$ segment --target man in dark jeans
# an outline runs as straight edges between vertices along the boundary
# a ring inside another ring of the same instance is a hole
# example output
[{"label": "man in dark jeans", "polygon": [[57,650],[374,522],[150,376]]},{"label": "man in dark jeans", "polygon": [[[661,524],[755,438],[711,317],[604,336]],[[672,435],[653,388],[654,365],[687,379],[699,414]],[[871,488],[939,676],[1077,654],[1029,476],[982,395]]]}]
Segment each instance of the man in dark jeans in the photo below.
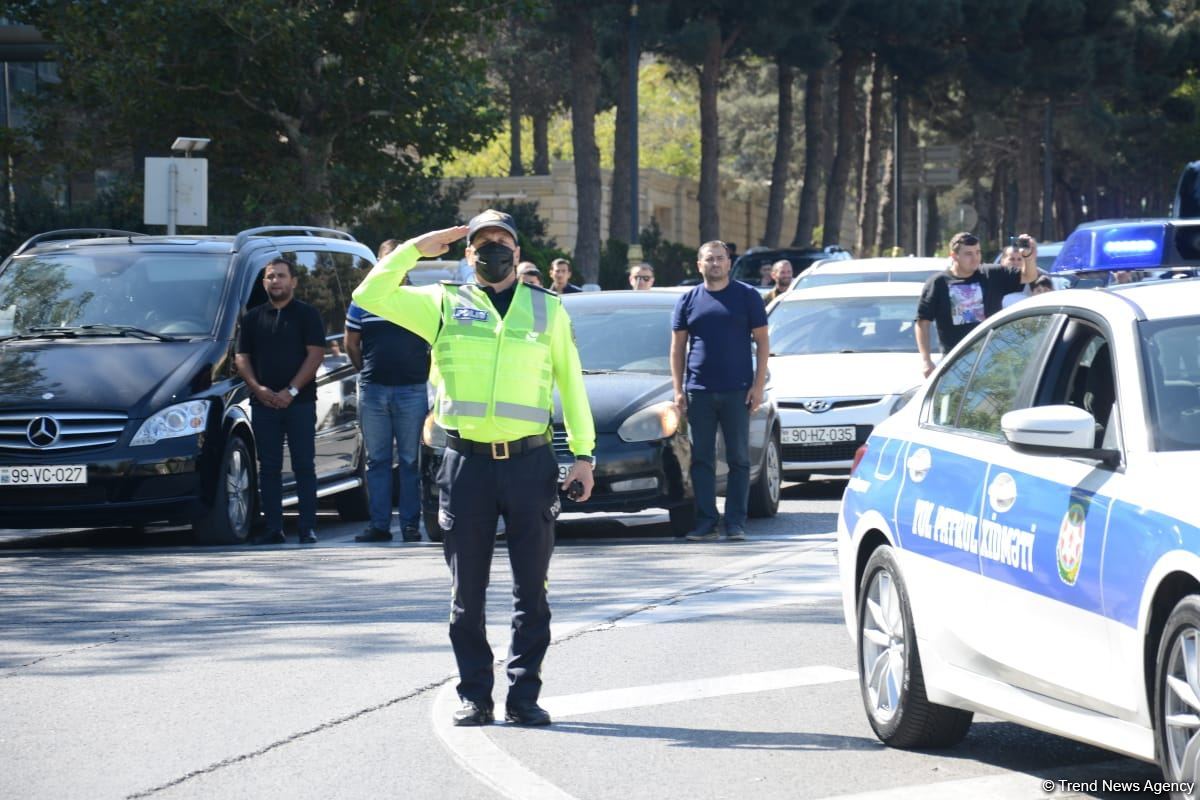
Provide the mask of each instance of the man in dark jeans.
[{"label": "man in dark jeans", "polygon": [[270,300],[246,312],[242,319],[235,363],[251,392],[252,420],[259,463],[260,489],[267,530],[251,540],[253,544],[283,543],[285,539],[282,529],[282,482],[283,442],[286,435],[299,502],[299,541],[303,544],[315,543],[316,503],[315,448],[316,402],[315,374],[324,356],[325,338],[322,320],[317,309],[294,298],[297,281],[292,263],[279,256],[266,266],[262,282]]},{"label": "man in dark jeans", "polygon": [[[697,509],[698,528],[687,536],[688,541],[711,541],[719,538],[715,470],[716,433],[719,425],[723,433],[729,470],[726,490],[725,531],[728,541],[744,540],[749,488],[749,417],[763,402],[769,350],[766,313],[760,296],[754,288],[730,278],[730,259],[725,244],[714,240],[699,247],[697,267],[704,280],[679,298],[674,311],[670,357],[675,403],[686,412],[692,439],[691,475]],[[752,361],[751,340],[756,346],[757,368]]]},{"label": "man in dark jeans", "polygon": [[[430,346],[409,330],[350,303],[345,320],[345,338],[347,353],[360,373],[359,392],[359,411],[367,458],[367,478],[370,518],[368,528],[354,538],[360,542],[391,542],[392,455],[394,446],[399,462],[399,518],[403,540],[407,542],[421,541],[419,525],[421,513],[420,495],[419,444],[422,427],[429,408],[427,387],[430,365]],[[400,243],[390,238],[379,247],[380,261]]]}]

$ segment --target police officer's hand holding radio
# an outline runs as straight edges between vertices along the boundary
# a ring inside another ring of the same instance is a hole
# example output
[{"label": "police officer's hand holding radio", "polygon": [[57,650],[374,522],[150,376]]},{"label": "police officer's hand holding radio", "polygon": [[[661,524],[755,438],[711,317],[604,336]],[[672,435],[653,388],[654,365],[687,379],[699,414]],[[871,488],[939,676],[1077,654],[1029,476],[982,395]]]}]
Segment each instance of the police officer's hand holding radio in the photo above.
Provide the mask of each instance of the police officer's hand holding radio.
[{"label": "police officer's hand holding radio", "polygon": [[[504,515],[509,558],[513,573],[515,603],[506,715],[508,721],[528,725],[549,725],[550,716],[536,704],[541,689],[540,666],[550,640],[546,579],[554,542],[554,522],[560,510],[559,488],[581,503],[589,498],[593,487],[592,462],[595,433],[570,322],[556,294],[518,281],[513,266],[521,261],[517,233],[511,215],[488,209],[467,225],[435,231],[411,239],[380,261],[354,293],[354,301],[364,309],[411,330],[432,344],[433,371],[436,378],[435,422],[447,432],[447,446],[437,480],[440,493],[439,526],[443,529],[445,556],[452,573],[451,641],[460,672],[458,691],[463,704],[454,717],[455,725],[481,725],[493,722],[493,657],[482,621],[498,516]],[[420,256],[438,256],[466,233],[466,257],[480,285],[445,282],[428,288],[399,285]],[[568,446],[575,459],[560,484],[557,460],[550,446],[554,388],[561,395]]]}]

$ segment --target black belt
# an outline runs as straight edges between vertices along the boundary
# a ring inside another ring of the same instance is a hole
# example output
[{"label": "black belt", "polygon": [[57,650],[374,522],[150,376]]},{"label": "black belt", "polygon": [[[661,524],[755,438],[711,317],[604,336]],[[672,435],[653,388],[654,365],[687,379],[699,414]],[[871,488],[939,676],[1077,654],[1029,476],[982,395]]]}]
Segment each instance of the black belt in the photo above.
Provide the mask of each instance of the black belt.
[{"label": "black belt", "polygon": [[550,436],[546,433],[536,434],[512,441],[488,443],[472,441],[453,434],[447,433],[447,446],[451,449],[464,454],[484,455],[496,460],[505,460],[513,456],[522,454],[544,446],[550,443]]}]

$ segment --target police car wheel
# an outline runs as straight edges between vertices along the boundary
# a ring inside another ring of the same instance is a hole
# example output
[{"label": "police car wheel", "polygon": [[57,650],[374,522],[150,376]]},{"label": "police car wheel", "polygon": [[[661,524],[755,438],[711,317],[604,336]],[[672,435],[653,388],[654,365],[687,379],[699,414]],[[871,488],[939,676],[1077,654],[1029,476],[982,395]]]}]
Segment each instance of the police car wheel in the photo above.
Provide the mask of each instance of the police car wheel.
[{"label": "police car wheel", "polygon": [[1156,662],[1155,719],[1156,750],[1165,779],[1170,782],[1195,780],[1200,773],[1200,596],[1190,594],[1179,601],[1168,619],[1159,644]]},{"label": "police car wheel", "polygon": [[890,746],[900,748],[949,747],[965,738],[973,717],[973,713],[932,703],[927,699],[907,591],[891,547],[881,546],[874,551],[865,569],[860,587],[857,618],[860,690],[869,722],[881,741]]}]

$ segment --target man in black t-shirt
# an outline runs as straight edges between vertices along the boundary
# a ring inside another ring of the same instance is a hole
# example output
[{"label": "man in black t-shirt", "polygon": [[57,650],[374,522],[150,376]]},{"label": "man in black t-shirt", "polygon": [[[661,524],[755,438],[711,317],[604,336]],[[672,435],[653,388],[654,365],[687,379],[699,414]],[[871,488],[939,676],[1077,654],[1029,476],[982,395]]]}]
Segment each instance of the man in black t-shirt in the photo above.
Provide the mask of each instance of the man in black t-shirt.
[{"label": "man in black t-shirt", "polygon": [[935,322],[943,353],[948,352],[983,320],[1000,310],[1005,295],[1038,278],[1036,241],[1027,234],[1018,238],[1021,267],[990,265],[981,269],[982,254],[978,237],[968,232],[959,232],[950,239],[950,265],[947,271],[931,276],[926,282],[919,301],[915,331],[916,342],[923,361],[923,374],[927,377],[934,368],[931,353],[929,325]]},{"label": "man in black t-shirt", "polygon": [[315,450],[316,402],[315,374],[324,357],[325,335],[319,312],[314,307],[293,298],[297,282],[292,263],[280,257],[271,261],[264,270],[263,284],[270,301],[251,309],[243,316],[237,345],[236,364],[251,393],[251,419],[259,462],[260,490],[267,531],[251,540],[254,544],[281,543],[286,540],[282,531],[282,480],[283,442],[286,435],[298,495],[300,543],[315,544],[316,500]]}]

